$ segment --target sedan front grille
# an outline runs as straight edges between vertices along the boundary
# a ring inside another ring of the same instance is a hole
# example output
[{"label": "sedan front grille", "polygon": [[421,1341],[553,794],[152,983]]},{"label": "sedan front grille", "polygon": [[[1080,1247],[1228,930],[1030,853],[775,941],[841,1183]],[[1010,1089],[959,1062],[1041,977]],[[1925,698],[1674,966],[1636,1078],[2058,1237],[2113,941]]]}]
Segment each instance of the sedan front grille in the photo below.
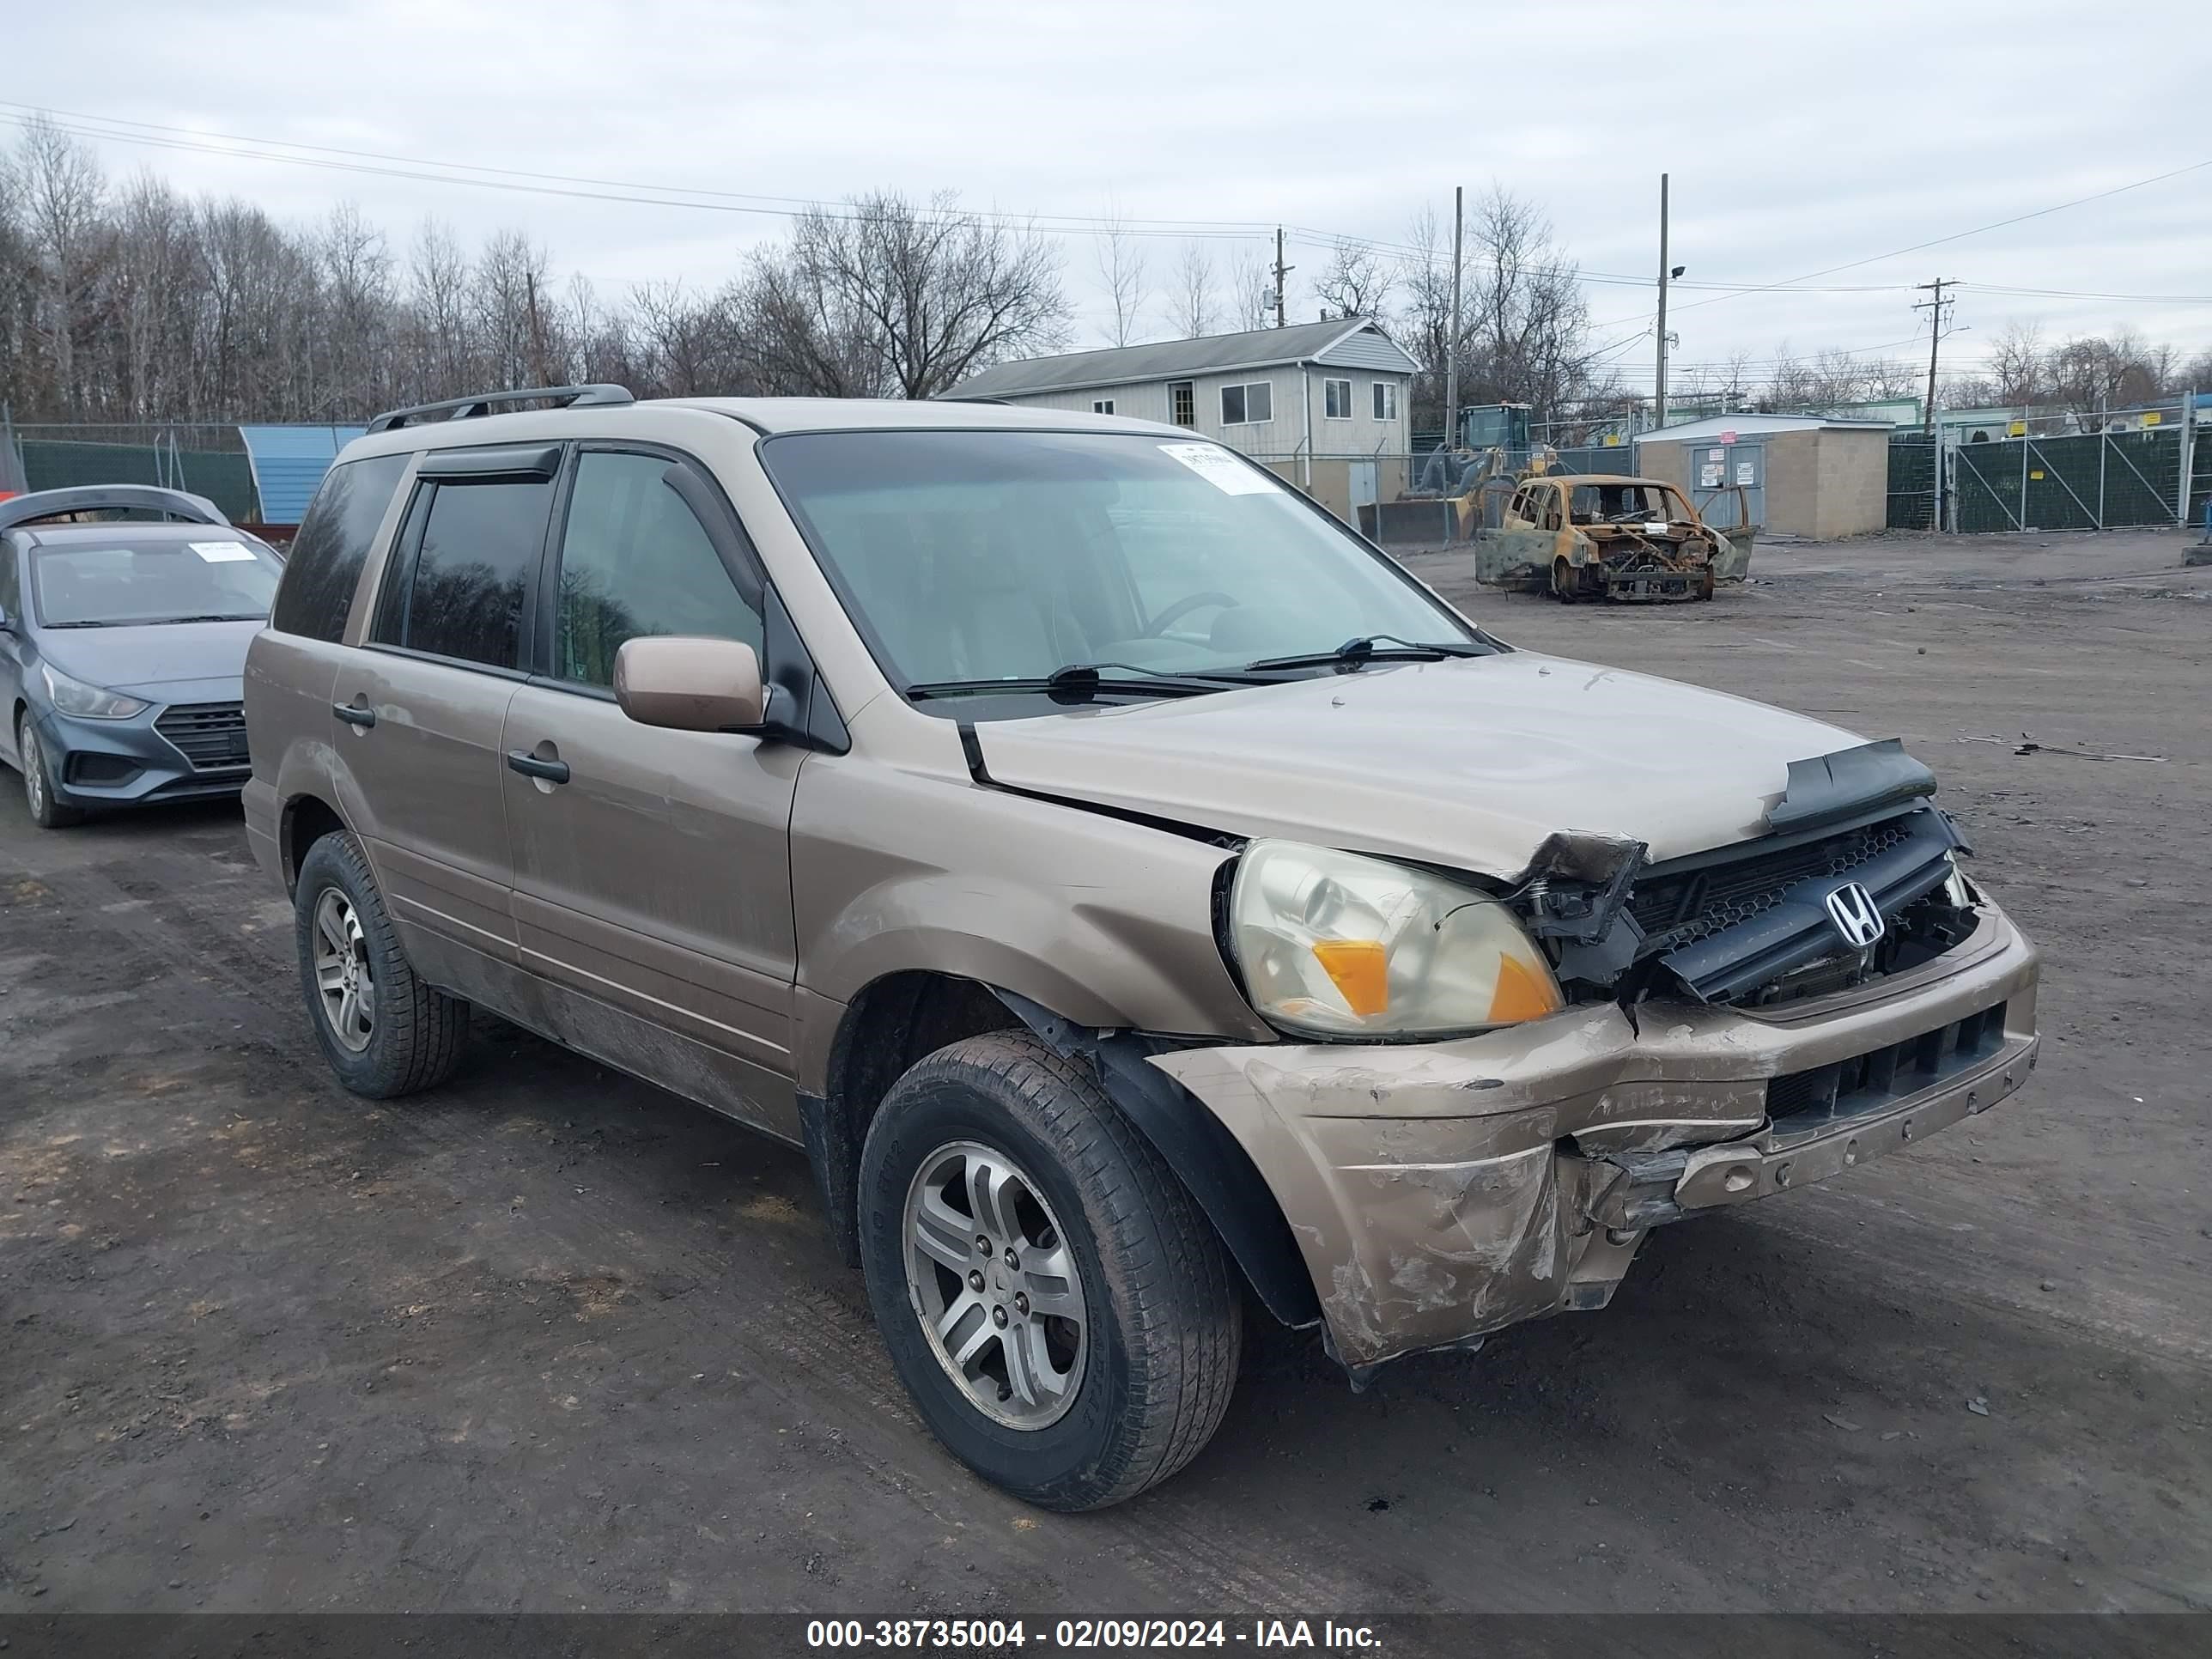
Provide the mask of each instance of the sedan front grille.
[{"label": "sedan front grille", "polygon": [[155,729],[185,757],[196,772],[236,770],[250,764],[246,730],[241,702],[172,706],[155,721]]}]

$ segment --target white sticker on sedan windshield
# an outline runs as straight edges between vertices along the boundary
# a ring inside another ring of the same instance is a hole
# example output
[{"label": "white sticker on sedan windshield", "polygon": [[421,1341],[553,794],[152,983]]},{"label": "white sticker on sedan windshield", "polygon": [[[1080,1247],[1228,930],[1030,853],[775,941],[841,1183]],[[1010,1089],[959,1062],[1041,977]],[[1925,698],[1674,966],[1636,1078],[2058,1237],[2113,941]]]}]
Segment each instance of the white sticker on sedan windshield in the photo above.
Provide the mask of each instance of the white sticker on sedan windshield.
[{"label": "white sticker on sedan windshield", "polygon": [[234,541],[195,542],[188,544],[204,562],[214,563],[253,560],[256,555],[243,544]]},{"label": "white sticker on sedan windshield", "polygon": [[1270,473],[1244,463],[1220,446],[1200,442],[1171,442],[1158,446],[1162,451],[1229,495],[1240,495],[1272,492],[1281,487]]}]

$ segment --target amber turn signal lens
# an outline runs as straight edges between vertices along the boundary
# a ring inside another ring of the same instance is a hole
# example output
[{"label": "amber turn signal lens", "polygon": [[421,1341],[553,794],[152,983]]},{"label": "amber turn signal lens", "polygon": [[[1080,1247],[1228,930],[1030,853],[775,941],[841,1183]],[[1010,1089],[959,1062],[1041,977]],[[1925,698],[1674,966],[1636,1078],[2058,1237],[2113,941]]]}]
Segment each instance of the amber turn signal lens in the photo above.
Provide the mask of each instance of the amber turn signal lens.
[{"label": "amber turn signal lens", "polygon": [[1562,1004],[1554,985],[1509,953],[1500,957],[1490,1014],[1491,1022],[1502,1024],[1543,1017],[1558,1011]]},{"label": "amber turn signal lens", "polygon": [[1388,957],[1385,945],[1379,940],[1320,940],[1312,944],[1313,953],[1336,987],[1352,1013],[1364,1018],[1383,1013],[1389,1007]]}]

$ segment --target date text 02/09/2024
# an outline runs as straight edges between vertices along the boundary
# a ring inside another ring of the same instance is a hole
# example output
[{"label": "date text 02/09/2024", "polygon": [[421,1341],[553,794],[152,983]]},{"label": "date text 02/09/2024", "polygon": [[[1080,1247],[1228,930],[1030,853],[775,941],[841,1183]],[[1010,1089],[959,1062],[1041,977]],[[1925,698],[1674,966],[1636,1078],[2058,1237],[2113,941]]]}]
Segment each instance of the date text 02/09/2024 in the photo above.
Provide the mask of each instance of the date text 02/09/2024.
[{"label": "date text 02/09/2024", "polygon": [[810,1620],[805,1641],[809,1649],[896,1649],[1000,1650],[1036,1646],[1073,1650],[1214,1648],[1239,1644],[1252,1648],[1370,1650],[1381,1646],[1379,1634],[1368,1626],[1303,1620],[1263,1619],[1243,1625],[1219,1619],[1206,1620],[1083,1618],[1032,1623],[1023,1620]]}]

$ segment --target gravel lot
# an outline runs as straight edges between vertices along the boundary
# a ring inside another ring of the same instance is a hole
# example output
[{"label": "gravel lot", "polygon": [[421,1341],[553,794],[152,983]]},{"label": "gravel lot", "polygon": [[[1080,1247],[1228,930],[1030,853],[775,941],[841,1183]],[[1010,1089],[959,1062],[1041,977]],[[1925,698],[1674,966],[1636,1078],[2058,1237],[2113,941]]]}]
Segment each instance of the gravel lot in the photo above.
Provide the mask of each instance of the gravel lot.
[{"label": "gravel lot", "polygon": [[[1405,1362],[1360,1397],[1302,1340],[1260,1343],[1224,1431],[1181,1479],[1116,1511],[1073,1519],[1032,1512],[973,1481],[920,1431],[868,1323],[860,1283],[831,1258],[799,1156],[504,1027],[487,1026],[461,1079],[434,1097],[374,1108],[339,1091],[316,1055],[297,1000],[289,908],[252,870],[234,810],[185,809],[39,833],[6,777],[0,843],[0,1610],[752,1610],[964,1614],[1225,1611],[2212,1609],[2212,993],[2203,891],[2212,804],[2212,569],[2182,571],[2177,535],[1869,541],[1761,550],[1756,584],[1704,605],[1638,611],[1476,596],[1452,555],[1408,561],[1516,642],[1712,685],[1904,739],[1937,769],[1990,884],[2046,951],[2042,1068],[2005,1109],[1823,1187],[1654,1236],[1611,1310],[1516,1330],[1477,1357]],[[1702,733],[1654,733],[1695,766]]]}]

